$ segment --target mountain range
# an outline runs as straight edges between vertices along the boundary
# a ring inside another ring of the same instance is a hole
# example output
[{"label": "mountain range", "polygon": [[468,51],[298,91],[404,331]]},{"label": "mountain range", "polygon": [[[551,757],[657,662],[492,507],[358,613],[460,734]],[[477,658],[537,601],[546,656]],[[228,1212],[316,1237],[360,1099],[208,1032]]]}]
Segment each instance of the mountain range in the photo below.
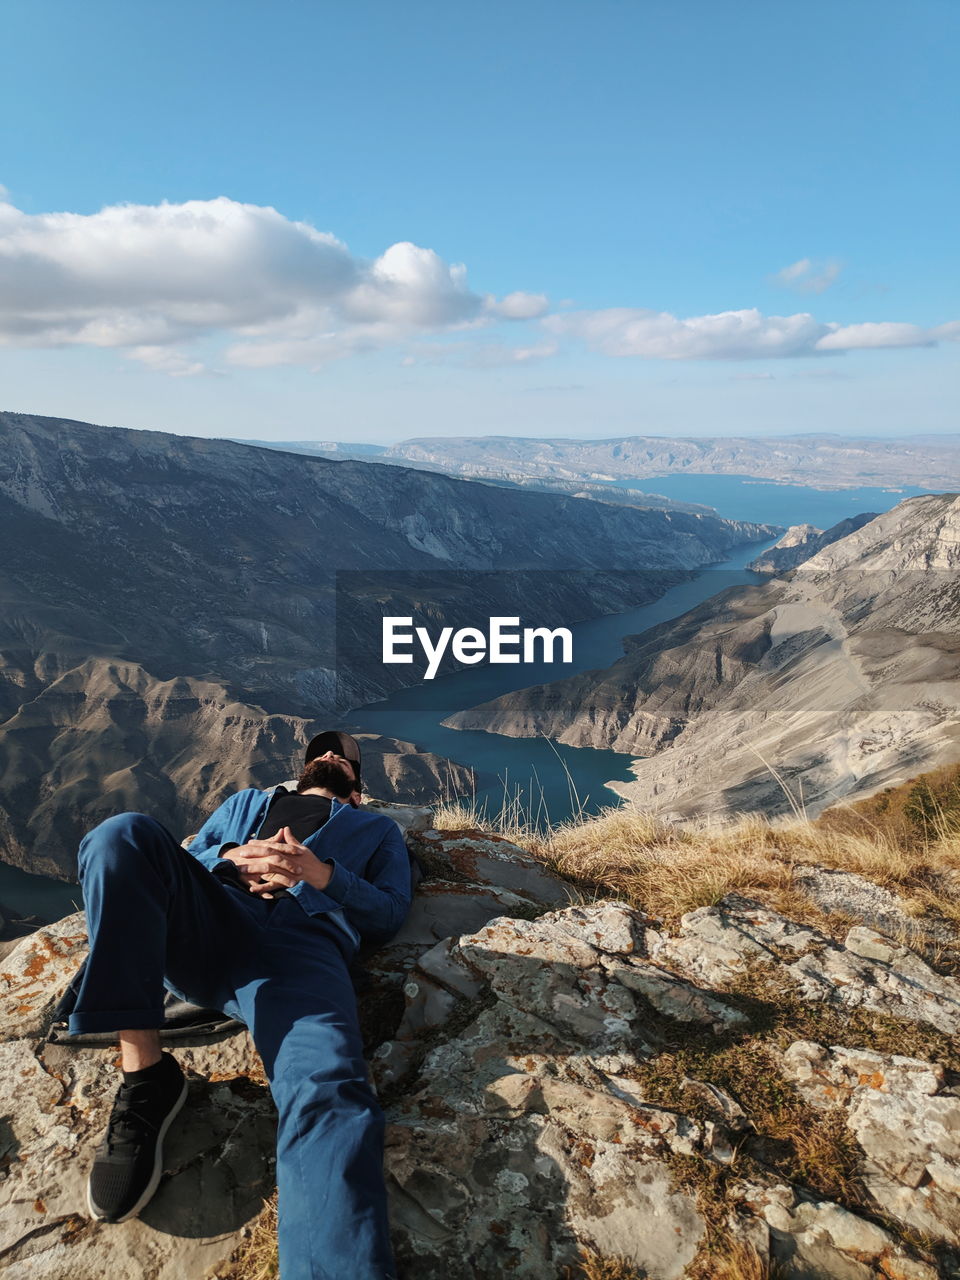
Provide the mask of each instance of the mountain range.
[{"label": "mountain range", "polygon": [[610,784],[615,792],[637,804],[675,818],[704,817],[755,810],[773,814],[795,808],[813,815],[836,800],[868,794],[960,755],[960,495],[913,497],[821,549],[792,571],[755,586],[730,588],[684,615],[624,641],[625,655],[610,667],[523,690],[452,715],[444,724],[517,736],[544,735],[572,745],[607,748],[635,755],[634,781]]},{"label": "mountain range", "polygon": [[687,437],[625,436],[596,440],[496,436],[411,438],[388,446],[346,444],[328,441],[295,441],[273,446],[331,457],[361,457],[500,482],[529,483],[533,478],[556,485],[634,481],[678,474],[745,476],[769,481],[829,489],[906,485],[931,489],[960,489],[960,436],[913,436],[900,439],[875,439],[814,434],[770,437]]},{"label": "mountain range", "polygon": [[[46,874],[71,875],[76,842],[84,829],[117,809],[145,809],[185,833],[232,789],[285,779],[311,732],[360,704],[420,678],[412,668],[375,663],[372,639],[386,610],[441,624],[453,593],[492,615],[527,610],[538,625],[560,625],[645,602],[700,565],[723,559],[731,547],[781,531],[701,514],[641,510],[560,495],[515,491],[408,468],[305,456],[232,443],[8,413],[0,418],[0,858]],[[397,799],[423,799],[429,783],[463,785],[470,773],[436,758],[404,768],[405,745],[370,746],[369,786],[377,778]],[[370,658],[338,679],[337,653],[363,651]],[[423,595],[423,574],[435,580],[436,592]]]}]

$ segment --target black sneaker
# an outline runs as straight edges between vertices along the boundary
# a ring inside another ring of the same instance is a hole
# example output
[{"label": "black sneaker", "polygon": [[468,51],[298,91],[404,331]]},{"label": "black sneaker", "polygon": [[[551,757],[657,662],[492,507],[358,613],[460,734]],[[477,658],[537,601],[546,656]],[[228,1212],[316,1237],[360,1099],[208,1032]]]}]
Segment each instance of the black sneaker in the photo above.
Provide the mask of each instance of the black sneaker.
[{"label": "black sneaker", "polygon": [[88,1204],[90,1213],[95,1219],[111,1223],[121,1222],[137,1215],[155,1193],[162,1174],[162,1143],[170,1123],[182,1106],[187,1094],[187,1082],[175,1058],[165,1051],[161,1057],[164,1070],[151,1080],[121,1085],[116,1096],[106,1134],[97,1151],[88,1182]]}]

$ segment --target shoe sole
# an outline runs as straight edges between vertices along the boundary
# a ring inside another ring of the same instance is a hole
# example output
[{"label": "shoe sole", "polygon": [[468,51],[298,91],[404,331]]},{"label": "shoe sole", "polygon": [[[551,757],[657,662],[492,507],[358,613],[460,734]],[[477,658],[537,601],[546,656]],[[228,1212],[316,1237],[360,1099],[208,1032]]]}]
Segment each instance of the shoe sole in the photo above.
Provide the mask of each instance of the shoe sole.
[{"label": "shoe sole", "polygon": [[165,1136],[170,1125],[183,1106],[188,1093],[188,1083],[184,1077],[180,1095],[172,1106],[158,1132],[156,1143],[154,1170],[144,1191],[132,1208],[119,1218],[111,1218],[96,1206],[92,1199],[90,1186],[88,1181],[87,1194],[88,1208],[91,1216],[98,1221],[109,1221],[112,1225],[124,1222],[136,1216],[146,1205],[156,1192],[163,1172],[162,1147]]}]

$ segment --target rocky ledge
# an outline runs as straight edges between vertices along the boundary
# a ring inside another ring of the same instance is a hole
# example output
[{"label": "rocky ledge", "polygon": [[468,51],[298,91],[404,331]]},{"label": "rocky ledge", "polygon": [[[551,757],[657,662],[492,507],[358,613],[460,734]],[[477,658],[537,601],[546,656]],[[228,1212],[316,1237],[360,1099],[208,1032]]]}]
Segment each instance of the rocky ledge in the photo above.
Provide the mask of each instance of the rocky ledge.
[{"label": "rocky ledge", "polygon": [[[389,946],[368,957],[357,979],[372,1076],[388,1118],[385,1163],[400,1276],[426,1280],[547,1280],[580,1274],[586,1256],[621,1260],[619,1274],[657,1278],[771,1275],[818,1280],[925,1280],[960,1274],[960,1076],[951,1074],[960,1024],[960,984],[869,924],[855,925],[841,942],[735,894],[684,916],[676,933],[621,900],[586,901],[516,846],[483,832],[437,833],[426,809],[401,814],[408,838],[428,870],[404,929]],[[25,938],[1,964],[0,1013],[3,1104],[0,1125],[0,1264],[11,1280],[99,1276],[181,1280],[244,1275],[234,1261],[272,1188],[273,1111],[259,1063],[246,1032],[173,1045],[190,1078],[190,1102],[168,1137],[164,1181],[142,1217],[115,1227],[92,1223],[84,1213],[84,1179],[115,1090],[114,1051],[69,1047],[46,1038],[55,1005],[86,952],[83,916],[78,914]],[[794,1139],[768,1131],[773,1113],[792,1116]],[[823,1038],[782,1034],[791,1025],[824,1032]]]}]

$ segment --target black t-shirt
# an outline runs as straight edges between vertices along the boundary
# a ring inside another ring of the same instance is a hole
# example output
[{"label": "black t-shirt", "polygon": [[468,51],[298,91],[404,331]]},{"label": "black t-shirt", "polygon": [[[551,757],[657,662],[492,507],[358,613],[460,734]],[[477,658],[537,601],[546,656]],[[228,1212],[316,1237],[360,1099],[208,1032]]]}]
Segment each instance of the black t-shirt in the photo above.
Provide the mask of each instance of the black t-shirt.
[{"label": "black t-shirt", "polygon": [[289,827],[297,841],[302,843],[328,820],[332,808],[330,798],[322,795],[289,793],[281,788],[274,793],[263,821],[257,838],[272,839],[283,826]]}]

